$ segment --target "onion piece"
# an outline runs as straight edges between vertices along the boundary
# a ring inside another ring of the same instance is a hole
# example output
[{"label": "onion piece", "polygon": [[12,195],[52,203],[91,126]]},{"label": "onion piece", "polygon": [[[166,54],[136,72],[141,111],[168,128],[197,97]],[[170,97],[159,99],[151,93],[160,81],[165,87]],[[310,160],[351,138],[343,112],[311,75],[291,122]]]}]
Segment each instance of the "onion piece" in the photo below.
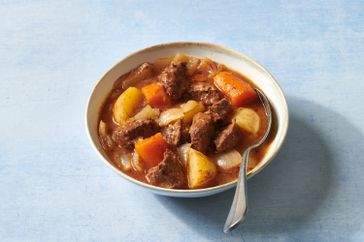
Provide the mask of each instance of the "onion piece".
[{"label": "onion piece", "polygon": [[197,67],[197,70],[200,72],[206,74],[204,75],[208,75],[208,78],[212,78],[218,73],[222,71],[227,68],[225,66],[221,64],[217,64],[208,58],[203,58]]},{"label": "onion piece", "polygon": [[171,108],[164,111],[160,114],[159,121],[160,126],[165,126],[174,121],[179,120],[177,119],[181,119],[184,117],[183,110],[180,108]]},{"label": "onion piece", "polygon": [[191,144],[190,143],[186,143],[182,145],[177,148],[178,153],[181,160],[183,166],[186,167],[187,167],[188,156],[190,148],[191,148]]},{"label": "onion piece", "polygon": [[121,167],[124,170],[122,171],[127,171],[131,170],[132,166],[131,163],[132,155],[129,153],[125,154],[122,154],[119,159]]},{"label": "onion piece", "polygon": [[171,62],[173,59],[173,57],[161,57],[163,58],[159,58],[153,62],[153,70],[155,73],[159,73],[163,71]]},{"label": "onion piece", "polygon": [[136,151],[135,149],[131,155],[131,162],[132,166],[135,171],[142,172],[143,170],[143,166],[142,161],[139,155]]},{"label": "onion piece", "polygon": [[149,105],[147,105],[133,117],[135,118],[133,119],[139,120],[143,120],[150,119],[158,117],[158,116],[160,112],[158,108],[153,108]]},{"label": "onion piece", "polygon": [[131,71],[125,78],[126,79],[119,79],[114,85],[114,87],[117,87],[121,85],[123,89],[127,89],[128,87],[135,86],[135,84],[152,76],[153,74],[153,68],[152,64],[148,63],[144,63],[142,64]]},{"label": "onion piece", "polygon": [[101,120],[99,124],[99,135],[102,136],[106,136],[107,134],[107,132],[106,123]]},{"label": "onion piece", "polygon": [[102,146],[105,150],[109,150],[113,148],[114,147],[114,143],[111,137],[108,133],[108,131],[106,123],[101,120],[99,124],[98,133],[99,133],[100,141],[100,142]]},{"label": "onion piece", "polygon": [[216,155],[215,159],[218,167],[223,170],[228,170],[239,166],[242,160],[242,157],[240,153],[234,149],[223,153]]}]

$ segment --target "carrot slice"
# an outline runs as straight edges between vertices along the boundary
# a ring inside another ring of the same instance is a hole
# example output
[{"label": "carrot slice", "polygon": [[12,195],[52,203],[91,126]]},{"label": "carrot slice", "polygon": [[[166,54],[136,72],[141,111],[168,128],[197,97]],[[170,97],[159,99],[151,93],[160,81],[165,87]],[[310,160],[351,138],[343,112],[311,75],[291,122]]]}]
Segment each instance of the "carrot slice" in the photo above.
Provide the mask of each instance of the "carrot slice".
[{"label": "carrot slice", "polygon": [[164,89],[164,87],[159,84],[155,83],[152,83],[141,88],[141,90],[147,101],[149,105],[153,107],[157,107],[164,106],[170,104],[170,101]]},{"label": "carrot slice", "polygon": [[256,92],[254,90],[250,85],[250,84],[246,82],[232,73],[224,71],[217,74],[214,78],[214,82],[215,86],[229,98],[232,105],[236,107],[242,106],[254,100],[256,100],[257,96]]},{"label": "carrot slice", "polygon": [[135,144],[135,149],[142,159],[147,167],[151,167],[155,166],[163,160],[164,153],[167,149],[167,145],[163,138],[161,133],[160,132],[156,134],[155,135],[145,139],[137,141]]}]

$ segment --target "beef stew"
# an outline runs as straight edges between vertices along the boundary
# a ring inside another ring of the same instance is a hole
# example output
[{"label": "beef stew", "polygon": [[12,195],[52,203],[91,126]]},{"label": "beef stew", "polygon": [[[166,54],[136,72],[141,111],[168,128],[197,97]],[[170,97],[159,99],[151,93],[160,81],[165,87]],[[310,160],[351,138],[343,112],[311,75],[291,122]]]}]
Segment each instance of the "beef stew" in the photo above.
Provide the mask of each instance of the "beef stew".
[{"label": "beef stew", "polygon": [[[246,77],[226,67],[207,58],[199,58],[177,53],[176,56],[159,59],[151,63],[144,63],[122,76],[115,82],[112,90],[106,99],[100,112],[100,118],[98,134],[100,142],[107,156],[116,167],[126,174],[140,181],[160,187],[178,189],[194,189],[211,187],[232,181],[237,178],[242,153],[244,149],[254,143],[262,137],[267,126],[267,122],[263,107],[254,90],[254,84]],[[252,152],[248,164],[248,172],[252,170],[264,156],[271,139],[268,139],[263,145]]]}]

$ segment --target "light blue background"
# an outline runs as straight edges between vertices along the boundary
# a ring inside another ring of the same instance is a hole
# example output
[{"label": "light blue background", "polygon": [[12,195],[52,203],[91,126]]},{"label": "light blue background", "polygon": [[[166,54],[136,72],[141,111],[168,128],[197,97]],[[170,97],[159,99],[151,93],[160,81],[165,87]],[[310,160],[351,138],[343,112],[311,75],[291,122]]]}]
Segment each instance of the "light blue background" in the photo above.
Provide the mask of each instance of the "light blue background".
[{"label": "light blue background", "polygon": [[[1,1],[0,10],[0,241],[329,241],[364,241],[364,177],[363,173],[364,127],[364,1],[253,1],[154,1]],[[220,44],[244,52],[269,69],[280,82],[287,96],[291,119],[287,139],[279,155],[263,172],[249,181],[250,209],[248,220],[241,228],[228,235],[222,234],[222,227],[233,195],[232,191],[204,199],[176,199],[158,196],[141,190],[119,177],[102,163],[90,146],[85,134],[84,115],[87,99],[94,84],[108,68],[125,56],[137,50],[154,44],[181,40],[202,41]]]}]

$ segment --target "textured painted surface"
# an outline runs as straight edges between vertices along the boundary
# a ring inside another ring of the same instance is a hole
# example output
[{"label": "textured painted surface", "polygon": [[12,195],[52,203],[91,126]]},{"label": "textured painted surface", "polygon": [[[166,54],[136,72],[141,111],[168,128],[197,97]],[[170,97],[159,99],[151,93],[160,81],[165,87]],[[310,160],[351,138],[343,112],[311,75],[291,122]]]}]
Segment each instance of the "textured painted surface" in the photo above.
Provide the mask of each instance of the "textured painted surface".
[{"label": "textured painted surface", "polygon": [[[364,1],[274,1],[250,3],[246,1],[178,1],[171,3],[152,1],[26,1],[1,1],[0,10],[0,241],[254,241],[364,241],[364,162],[362,152],[364,148],[364,115],[363,110],[364,94]],[[200,199],[175,199],[157,196],[138,189],[116,175],[101,162],[89,145],[84,128],[84,112],[87,98],[94,83],[107,69],[124,56],[141,48],[158,43],[180,40],[196,40],[217,43],[245,52],[269,69],[279,80],[288,97],[291,119],[287,140],[282,150],[271,165],[249,182],[250,208],[249,218],[243,227],[226,236],[221,231],[232,197],[231,191],[212,197]]]}]

